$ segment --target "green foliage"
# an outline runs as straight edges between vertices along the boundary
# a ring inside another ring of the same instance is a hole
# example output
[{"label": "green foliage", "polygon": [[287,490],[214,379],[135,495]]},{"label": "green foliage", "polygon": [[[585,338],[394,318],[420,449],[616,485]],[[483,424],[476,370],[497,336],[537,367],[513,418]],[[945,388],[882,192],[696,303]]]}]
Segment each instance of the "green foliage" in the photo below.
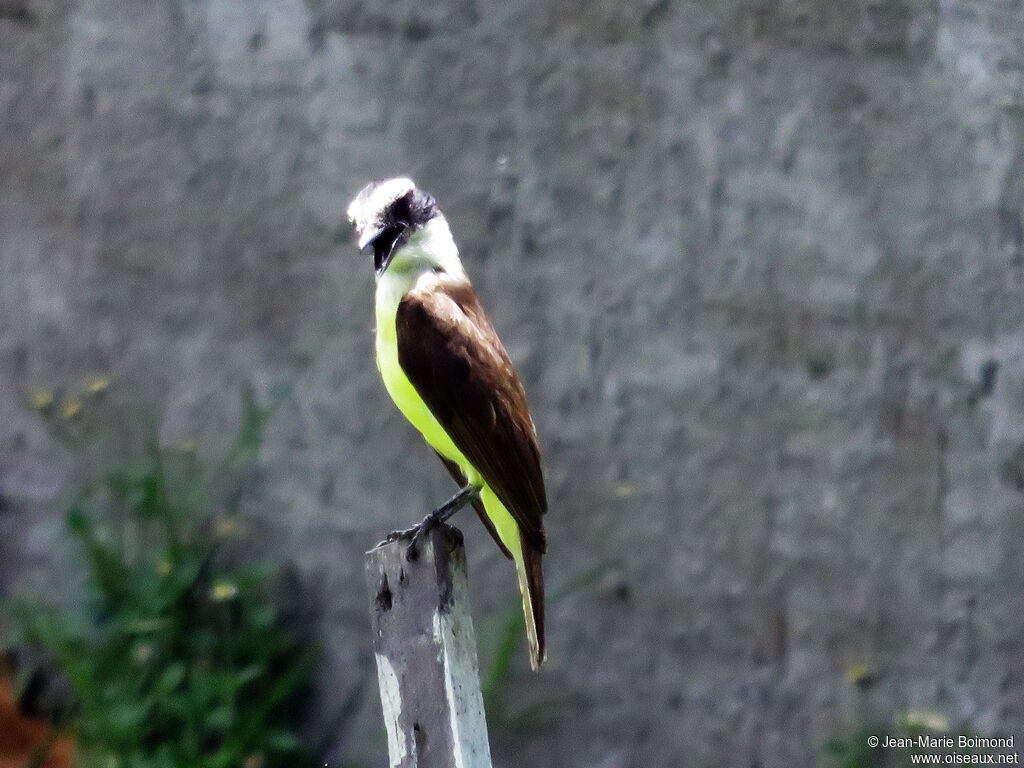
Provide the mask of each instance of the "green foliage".
[{"label": "green foliage", "polygon": [[827,765],[837,768],[878,768],[884,765],[883,759],[884,751],[879,747],[872,748],[868,744],[869,736],[879,731],[877,729],[863,728],[847,738],[833,737],[826,742],[825,751],[828,758]]},{"label": "green foliage", "polygon": [[[284,628],[273,596],[278,572],[267,565],[233,565],[218,543],[234,525],[211,514],[212,500],[202,498],[205,484],[195,456],[171,456],[152,445],[143,458],[111,471],[82,494],[67,515],[67,528],[82,556],[78,568],[85,573],[84,595],[73,595],[72,608],[57,611],[26,600],[15,607],[22,640],[48,648],[74,689],[78,714],[73,725],[78,739],[81,765],[108,768],[263,768],[309,764],[293,724],[295,706],[311,679],[311,656]],[[253,457],[258,449],[266,413],[248,392],[243,397],[243,424],[229,459]],[[168,470],[168,461],[180,463],[177,474]]]}]

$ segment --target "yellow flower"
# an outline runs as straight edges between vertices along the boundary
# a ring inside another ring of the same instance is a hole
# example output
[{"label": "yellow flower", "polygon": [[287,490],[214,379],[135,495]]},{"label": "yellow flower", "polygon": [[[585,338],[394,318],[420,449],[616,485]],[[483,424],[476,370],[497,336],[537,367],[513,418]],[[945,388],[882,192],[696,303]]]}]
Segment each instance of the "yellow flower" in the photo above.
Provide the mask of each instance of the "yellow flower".
[{"label": "yellow flower", "polygon": [[84,393],[91,396],[99,395],[105,392],[109,389],[111,381],[109,377],[97,374],[93,374],[85,378],[83,383],[84,389]]},{"label": "yellow flower", "polygon": [[901,723],[905,728],[918,729],[935,732],[942,732],[949,730],[949,720],[945,715],[939,712],[923,710],[909,710],[904,715]]},{"label": "yellow flower", "polygon": [[237,517],[227,516],[219,516],[214,519],[213,528],[213,534],[218,538],[231,538],[236,537],[242,534],[244,529],[242,524]]},{"label": "yellow flower", "polygon": [[38,411],[45,411],[52,407],[55,399],[55,392],[51,389],[38,388],[31,391],[28,396],[28,403],[31,408]]},{"label": "yellow flower", "polygon": [[240,534],[242,530],[242,526],[235,517],[219,516],[214,519],[213,528],[213,533],[216,538],[229,538],[234,537]]},{"label": "yellow flower", "polygon": [[81,414],[82,406],[81,400],[76,396],[67,396],[62,402],[61,411],[62,417],[66,419],[73,419],[77,417]]},{"label": "yellow flower", "polygon": [[874,675],[874,669],[869,663],[855,663],[848,665],[845,669],[845,675],[848,681],[856,685],[858,685],[869,682]]},{"label": "yellow flower", "polygon": [[637,491],[636,486],[630,483],[622,482],[616,484],[613,489],[614,494],[617,498],[624,499],[629,498],[635,495]]},{"label": "yellow flower", "polygon": [[190,437],[184,437],[172,443],[169,447],[174,452],[182,454],[193,454],[197,452],[199,447],[198,441],[194,438]]},{"label": "yellow flower", "polygon": [[236,597],[238,593],[238,589],[237,585],[228,581],[220,580],[215,582],[210,592],[210,599],[214,602],[224,602],[232,599]]}]

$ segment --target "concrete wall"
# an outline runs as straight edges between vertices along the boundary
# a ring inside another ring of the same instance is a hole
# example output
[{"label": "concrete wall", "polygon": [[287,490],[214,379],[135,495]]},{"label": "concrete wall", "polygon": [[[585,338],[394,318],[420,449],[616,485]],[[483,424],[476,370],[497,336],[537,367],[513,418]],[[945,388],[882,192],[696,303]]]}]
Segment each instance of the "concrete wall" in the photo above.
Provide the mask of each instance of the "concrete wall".
[{"label": "concrete wall", "polygon": [[[274,416],[242,513],[282,559],[296,564],[322,617],[326,653],[317,733],[329,732],[324,759],[338,765],[381,765],[384,758],[363,591],[361,553],[387,530],[410,523],[450,491],[448,478],[387,401],[372,362],[371,263],[356,255],[342,223],[346,201],[368,178],[406,172],[435,193],[453,225],[466,265],[526,382],[545,455],[551,504],[548,560],[550,664],[532,677],[521,648],[507,686],[509,717],[491,716],[496,763],[572,767],[821,765],[825,740],[910,711],[934,711],[976,732],[1024,732],[1024,139],[1024,8],[1018,0],[738,0],[361,2],[357,0],[0,0],[0,588],[57,583],[63,495],[105,457],[63,449],[26,401],[38,387],[74,389],[90,373],[111,377],[106,398],[83,403],[125,443],[144,402],[155,407],[163,444],[192,441],[213,455],[238,419],[238,390],[249,381],[262,396],[288,381],[296,391]],[[506,611],[515,606],[514,576],[476,522],[467,516],[472,594],[485,664]]]}]

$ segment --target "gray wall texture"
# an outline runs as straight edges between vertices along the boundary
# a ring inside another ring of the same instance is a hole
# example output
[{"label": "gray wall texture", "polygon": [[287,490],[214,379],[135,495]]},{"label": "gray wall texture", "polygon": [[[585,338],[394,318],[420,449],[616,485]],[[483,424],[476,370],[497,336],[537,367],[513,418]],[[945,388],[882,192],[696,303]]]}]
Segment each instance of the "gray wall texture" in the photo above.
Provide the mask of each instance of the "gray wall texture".
[{"label": "gray wall texture", "polygon": [[[104,412],[129,432],[134,403],[154,404],[164,445],[187,440],[212,453],[238,420],[238,389],[248,382],[264,395],[288,380],[296,390],[273,417],[243,511],[270,551],[296,565],[319,611],[326,653],[311,734],[326,734],[325,762],[374,766],[385,762],[362,579],[362,553],[384,532],[417,519],[452,489],[441,467],[388,402],[372,362],[372,264],[357,256],[342,222],[345,203],[367,179],[404,172],[435,193],[452,224],[469,271],[527,385],[545,456],[549,493],[550,663],[535,677],[520,647],[492,733],[497,764],[602,768],[634,766],[786,766],[822,764],[825,740],[914,712],[935,713],[974,732],[1024,735],[1024,10],[1020,0],[735,0],[362,2],[358,0],[0,0],[0,588],[60,582],[62,494],[103,458],[65,451],[26,401],[39,386],[72,389],[89,373],[111,377]],[[516,601],[513,572],[471,516],[466,517],[471,589],[485,667],[495,632]]]}]

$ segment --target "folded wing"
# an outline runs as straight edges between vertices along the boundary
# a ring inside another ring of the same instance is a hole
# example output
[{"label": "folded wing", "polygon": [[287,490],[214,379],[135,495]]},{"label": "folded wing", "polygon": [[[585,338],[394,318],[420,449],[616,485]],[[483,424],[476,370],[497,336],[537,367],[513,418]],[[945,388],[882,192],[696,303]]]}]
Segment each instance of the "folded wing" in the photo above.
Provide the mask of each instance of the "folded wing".
[{"label": "folded wing", "polygon": [[525,545],[538,554],[547,548],[542,519],[547,505],[535,428],[527,406],[525,392],[506,352],[469,283],[450,281],[429,290],[412,290],[403,297],[396,315],[399,364],[436,419],[517,522]]}]

